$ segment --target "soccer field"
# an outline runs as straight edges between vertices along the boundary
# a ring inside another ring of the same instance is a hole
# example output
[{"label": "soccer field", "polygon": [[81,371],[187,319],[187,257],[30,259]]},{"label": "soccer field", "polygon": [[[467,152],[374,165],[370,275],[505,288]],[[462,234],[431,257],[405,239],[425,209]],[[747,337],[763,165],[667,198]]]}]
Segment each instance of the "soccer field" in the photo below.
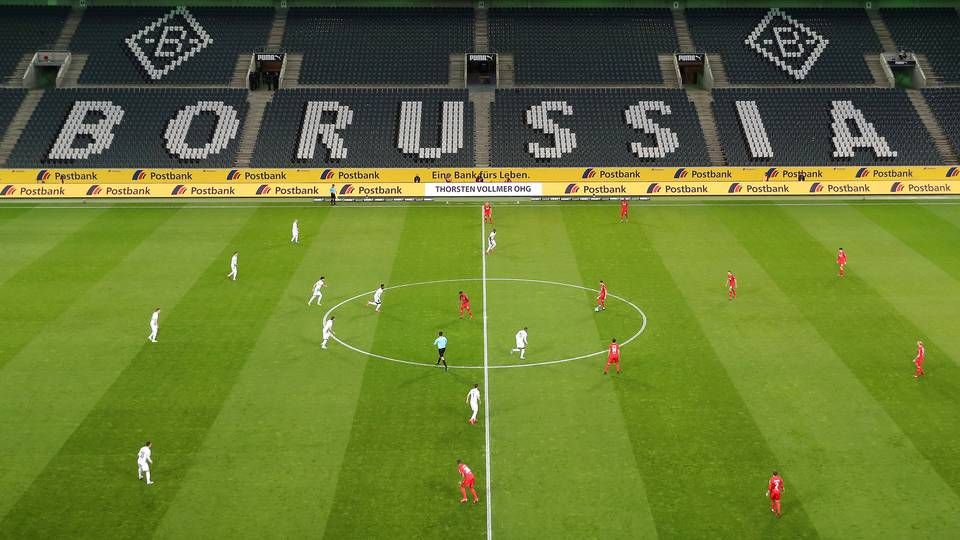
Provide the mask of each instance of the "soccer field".
[{"label": "soccer field", "polygon": [[[617,206],[609,204],[495,204],[498,248],[487,258],[479,204],[357,206],[224,204],[5,205],[0,213],[0,537],[326,538],[957,538],[960,529],[960,205],[954,201],[692,201],[633,203],[629,224],[617,223]],[[459,504],[457,458],[475,471],[481,504]],[[764,490],[774,468],[785,478],[782,520],[772,516]],[[136,479],[136,452],[146,439],[153,441],[153,486]],[[614,336],[623,344],[623,374],[602,375],[606,346]],[[480,382],[483,399],[478,425],[470,425],[465,395]],[[448,335],[448,373],[436,368],[433,341],[440,329]],[[927,345],[926,379],[914,380],[912,361],[918,339]],[[322,321],[335,315],[338,341],[320,350]],[[517,329],[530,327],[526,360],[510,353]],[[604,313],[592,310],[601,278],[613,294]],[[322,275],[327,283],[321,307],[307,306],[313,284]],[[158,344],[147,342],[149,315],[162,307]],[[841,245],[849,255],[848,277],[838,278],[834,256]],[[458,319],[459,290],[469,294],[475,318]],[[380,282],[388,285],[379,315],[367,303]],[[726,271],[737,273],[739,298],[727,301]],[[239,280],[227,281],[229,257],[239,250]],[[290,244],[290,223],[300,219],[301,245]]]}]

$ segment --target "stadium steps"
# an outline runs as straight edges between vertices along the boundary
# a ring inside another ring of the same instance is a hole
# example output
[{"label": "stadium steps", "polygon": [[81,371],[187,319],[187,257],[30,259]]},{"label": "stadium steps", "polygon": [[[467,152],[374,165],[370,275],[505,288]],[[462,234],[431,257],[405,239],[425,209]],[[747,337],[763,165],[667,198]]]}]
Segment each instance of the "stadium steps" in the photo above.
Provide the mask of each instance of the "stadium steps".
[{"label": "stadium steps", "polygon": [[61,30],[60,34],[52,47],[56,51],[68,51],[72,42],[74,35],[82,20],[85,9],[77,7],[74,7],[71,11]]},{"label": "stadium steps", "polygon": [[479,53],[484,52],[489,52],[489,26],[488,13],[486,8],[477,6],[474,11],[474,48],[473,52]]},{"label": "stadium steps", "polygon": [[674,9],[672,12],[673,21],[679,47],[679,52],[684,52],[688,53],[697,52],[693,41],[691,37],[690,30],[686,20],[685,12],[680,9]]},{"label": "stadium steps", "polygon": [[711,92],[700,90],[692,90],[687,92],[688,101],[694,104],[703,134],[711,164],[714,166],[722,166],[726,165],[726,159],[720,139],[713,109],[713,100]]},{"label": "stadium steps", "polygon": [[864,60],[869,69],[877,87],[888,88],[892,86],[883,68],[883,59],[880,55],[874,54],[864,54]]},{"label": "stadium steps", "polygon": [[286,55],[286,64],[283,79],[280,84],[281,88],[290,88],[299,87],[300,74],[302,68],[304,55],[301,53],[290,53]]},{"label": "stadium steps", "polygon": [[898,48],[895,43],[889,30],[882,18],[878,10],[874,9],[868,9],[867,12],[870,22],[880,42],[884,52],[896,52]]},{"label": "stadium steps", "polygon": [[663,85],[668,88],[678,88],[681,86],[674,63],[674,54],[658,54],[658,61],[663,80]]},{"label": "stadium steps", "polygon": [[452,53],[449,56],[449,65],[448,86],[455,88],[463,88],[465,85],[465,59],[464,54]]},{"label": "stadium steps", "polygon": [[258,92],[249,92],[247,96],[248,109],[238,144],[238,150],[233,164],[238,167],[249,167],[255,148],[267,105],[273,100],[274,92],[260,91]]},{"label": "stadium steps", "polygon": [[250,67],[252,53],[250,54],[239,54],[237,57],[236,62],[231,80],[229,84],[230,88],[248,88],[248,74]]},{"label": "stadium steps", "polygon": [[492,104],[495,99],[495,92],[491,90],[478,90],[470,89],[469,98],[473,105],[474,115],[474,151],[475,167],[490,167],[490,161],[492,142],[491,117]]},{"label": "stadium steps", "polygon": [[726,70],[720,55],[718,54],[707,54],[714,81],[713,86],[715,88],[729,87],[730,85]]},{"label": "stadium steps", "polygon": [[498,87],[503,88],[513,88],[516,86],[515,79],[515,72],[514,55],[511,53],[498,53],[498,68],[497,72],[498,80]]},{"label": "stadium steps", "polygon": [[958,156],[950,141],[936,117],[931,110],[926,100],[921,91],[917,90],[907,90],[906,92],[917,114],[935,143],[935,147],[945,163],[958,163]]},{"label": "stadium steps", "polygon": [[5,87],[19,88],[23,88],[23,78],[34,56],[35,52],[25,53],[17,64],[13,72],[6,79]]},{"label": "stadium steps", "polygon": [[72,53],[70,66],[64,76],[62,82],[62,87],[74,87],[78,86],[79,78],[88,60],[89,56],[87,53]]},{"label": "stadium steps", "polygon": [[940,87],[944,86],[943,78],[936,73],[926,54],[916,53],[915,54],[918,63],[926,78],[927,83],[927,87]]},{"label": "stadium steps", "polygon": [[267,51],[274,52],[281,50],[286,28],[288,13],[288,8],[280,8],[275,11],[275,15],[271,29],[267,39],[266,46]]},{"label": "stadium steps", "polygon": [[33,90],[28,91],[0,140],[0,164],[6,165],[7,161],[12,153],[20,137],[37,107],[44,94],[44,90]]}]

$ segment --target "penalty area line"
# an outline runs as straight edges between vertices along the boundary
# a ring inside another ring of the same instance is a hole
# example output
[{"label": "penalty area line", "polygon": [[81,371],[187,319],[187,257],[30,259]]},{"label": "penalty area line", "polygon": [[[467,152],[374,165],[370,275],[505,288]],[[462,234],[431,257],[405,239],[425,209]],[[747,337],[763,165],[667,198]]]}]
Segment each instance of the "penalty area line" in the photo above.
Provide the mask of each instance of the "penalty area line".
[{"label": "penalty area line", "polygon": [[485,478],[486,514],[486,539],[492,540],[492,503],[491,470],[490,403],[489,366],[488,325],[487,300],[487,278],[486,249],[485,242],[486,238],[485,223],[481,205],[481,225],[482,293],[483,311],[482,315],[483,325],[483,374],[485,398],[484,403],[485,458]]}]

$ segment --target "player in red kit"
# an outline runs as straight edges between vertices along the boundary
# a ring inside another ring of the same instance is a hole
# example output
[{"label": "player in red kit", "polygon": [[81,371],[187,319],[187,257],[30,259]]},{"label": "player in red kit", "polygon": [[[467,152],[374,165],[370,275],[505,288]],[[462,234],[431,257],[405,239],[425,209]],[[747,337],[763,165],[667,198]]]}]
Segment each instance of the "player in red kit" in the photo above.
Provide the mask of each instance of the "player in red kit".
[{"label": "player in red kit", "polygon": [[620,200],[620,222],[622,223],[628,220],[629,204],[628,199],[624,198]]},{"label": "player in red kit", "polygon": [[615,364],[617,373],[621,373],[620,358],[620,346],[614,337],[611,342],[608,348],[608,358],[603,373],[606,375],[611,364]]},{"label": "player in red kit", "polygon": [[462,496],[460,503],[464,503],[468,501],[466,490],[468,486],[473,497],[474,504],[478,504],[479,500],[477,493],[474,487],[475,483],[475,477],[472,471],[462,460],[458,459],[457,461],[458,471],[461,477],[459,485]]},{"label": "player in red kit", "polygon": [[488,202],[483,203],[483,222],[493,224],[492,211],[492,205]]},{"label": "player in red kit", "polygon": [[925,349],[924,345],[922,341],[917,341],[917,354],[913,362],[915,366],[915,379],[925,375],[925,373],[922,366],[925,359]]},{"label": "player in red kit", "polygon": [[837,262],[839,269],[839,276],[844,278],[845,274],[845,266],[847,262],[847,257],[842,247],[838,249]]},{"label": "player in red kit", "polygon": [[606,306],[605,305],[607,294],[607,288],[605,282],[601,279],[599,293],[597,299],[597,305],[595,311],[605,310]]},{"label": "player in red kit", "polygon": [[737,284],[736,276],[731,272],[728,271],[726,281],[726,285],[728,288],[728,300],[732,300],[736,298],[737,294],[736,290]]},{"label": "player in red kit", "polygon": [[470,301],[466,294],[462,291],[459,292],[460,312],[459,316],[462,320],[465,310],[469,315],[471,320],[473,316],[470,305]]},{"label": "player in red kit", "polygon": [[782,517],[780,497],[784,491],[784,486],[782,478],[779,475],[777,471],[773,471],[773,475],[768,482],[767,496],[770,498],[771,504],[771,511],[775,513],[778,518]]}]

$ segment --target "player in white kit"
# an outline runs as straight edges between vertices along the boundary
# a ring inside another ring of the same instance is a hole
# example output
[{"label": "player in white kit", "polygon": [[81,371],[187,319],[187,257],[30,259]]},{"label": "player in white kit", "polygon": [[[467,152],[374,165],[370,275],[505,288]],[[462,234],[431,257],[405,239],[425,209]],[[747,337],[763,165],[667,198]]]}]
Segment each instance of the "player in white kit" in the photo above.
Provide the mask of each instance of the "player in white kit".
[{"label": "player in white kit", "polygon": [[492,230],[488,236],[488,247],[485,253],[489,254],[495,249],[496,245],[496,229],[492,229]]},{"label": "player in white kit", "polygon": [[143,447],[139,450],[137,457],[138,469],[138,480],[143,479],[144,475],[146,476],[146,484],[149,485],[154,484],[151,480],[151,475],[149,466],[152,464],[152,449],[151,451],[152,443],[148,440]]},{"label": "player in white kit", "polygon": [[227,278],[236,281],[238,272],[238,252],[234,252],[231,258],[230,263],[230,272],[227,276]]},{"label": "player in white kit", "polygon": [[315,298],[317,302],[316,305],[319,307],[322,299],[322,289],[325,285],[325,277],[321,276],[319,280],[315,283],[313,289],[313,293],[311,297],[308,301],[308,307],[312,303]]},{"label": "player in white kit", "polygon": [[510,351],[512,355],[515,351],[520,353],[520,359],[523,360],[525,355],[525,351],[527,346],[527,327],[524,327],[516,333],[515,340],[516,347]]},{"label": "player in white kit", "polygon": [[157,343],[158,326],[158,322],[159,318],[160,308],[156,308],[151,317],[150,324],[150,329],[151,331],[148,337],[149,342]]},{"label": "player in white kit", "polygon": [[383,293],[385,288],[385,284],[380,284],[379,288],[374,292],[374,296],[372,301],[368,301],[368,305],[372,305],[375,306],[375,311],[379,312],[381,310]]},{"label": "player in white kit", "polygon": [[477,424],[477,418],[480,402],[480,397],[479,384],[475,384],[473,388],[467,393],[466,402],[470,407],[472,411],[472,415],[468,422],[471,424]]},{"label": "player in white kit", "polygon": [[323,339],[321,347],[323,349],[327,349],[327,344],[329,339],[335,335],[333,329],[334,321],[335,317],[331,317],[324,323],[323,330]]},{"label": "player in white kit", "polygon": [[292,232],[291,243],[299,244],[299,220],[295,219],[292,225]]}]

